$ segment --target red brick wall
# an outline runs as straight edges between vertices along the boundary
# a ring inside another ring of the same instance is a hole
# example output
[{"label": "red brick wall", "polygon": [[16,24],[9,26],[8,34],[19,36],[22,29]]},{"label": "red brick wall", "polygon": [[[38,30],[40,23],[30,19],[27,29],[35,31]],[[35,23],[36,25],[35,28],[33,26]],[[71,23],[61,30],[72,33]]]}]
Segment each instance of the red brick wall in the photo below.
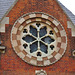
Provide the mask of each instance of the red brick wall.
[{"label": "red brick wall", "polygon": [[[8,48],[6,48],[6,52],[5,54],[1,54],[0,59],[0,75],[35,75],[35,70],[38,70],[42,69],[46,70],[47,74],[50,75],[75,75],[75,57],[74,59],[71,55],[71,50],[74,49],[75,49],[75,45],[74,47],[75,41],[74,42],[75,38],[72,38],[71,35],[71,30],[67,28],[67,17],[59,6],[56,2],[55,0],[19,0],[17,3],[9,13],[7,16],[8,18],[9,16],[10,22],[9,20],[9,25],[6,25],[6,31],[5,33],[1,33],[1,38],[3,42],[2,41],[2,45],[4,45]],[[10,37],[12,27],[14,23],[18,18],[24,14],[29,13],[31,12],[43,12],[53,16],[57,19],[58,19],[65,29],[67,34],[68,40],[68,44],[67,49],[64,55],[59,61],[52,65],[45,67],[36,67],[28,64],[21,60],[14,51],[11,44]]]}]

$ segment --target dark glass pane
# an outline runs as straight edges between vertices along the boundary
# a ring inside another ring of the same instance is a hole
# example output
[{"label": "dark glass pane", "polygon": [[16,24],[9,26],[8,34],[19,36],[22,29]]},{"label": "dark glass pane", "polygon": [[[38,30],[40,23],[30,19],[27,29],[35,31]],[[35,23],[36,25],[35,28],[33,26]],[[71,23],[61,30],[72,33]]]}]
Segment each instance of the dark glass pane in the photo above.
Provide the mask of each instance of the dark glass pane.
[{"label": "dark glass pane", "polygon": [[28,35],[22,38],[22,39],[28,43],[29,43],[35,40],[32,36]]},{"label": "dark glass pane", "polygon": [[50,31],[50,35],[53,35],[53,31]]},{"label": "dark glass pane", "polygon": [[49,44],[55,41],[55,40],[48,36],[42,39],[43,42],[44,40],[44,42]]},{"label": "dark glass pane", "polygon": [[23,44],[23,46],[25,49],[28,45],[27,44]]},{"label": "dark glass pane", "polygon": [[30,47],[30,52],[32,53],[36,51],[37,51],[38,46],[36,41],[35,43],[31,44]]},{"label": "dark glass pane", "polygon": [[25,29],[24,28],[23,33],[27,33],[27,29]]},{"label": "dark glass pane", "polygon": [[35,36],[37,37],[37,29],[32,27],[31,25],[30,28],[30,33]]},{"label": "dark glass pane", "polygon": [[41,52],[39,52],[38,51],[37,56],[41,56]]},{"label": "dark glass pane", "polygon": [[41,28],[39,33],[40,37],[41,37],[47,34],[46,28],[47,29],[46,27],[42,28]]},{"label": "dark glass pane", "polygon": [[47,49],[48,47],[44,44],[41,42],[40,43],[40,48],[42,52],[47,53]]},{"label": "dark glass pane", "polygon": [[52,45],[50,47],[52,51],[54,49],[54,45]]},{"label": "dark glass pane", "polygon": [[36,23],[36,26],[39,27],[40,25],[40,23]]}]

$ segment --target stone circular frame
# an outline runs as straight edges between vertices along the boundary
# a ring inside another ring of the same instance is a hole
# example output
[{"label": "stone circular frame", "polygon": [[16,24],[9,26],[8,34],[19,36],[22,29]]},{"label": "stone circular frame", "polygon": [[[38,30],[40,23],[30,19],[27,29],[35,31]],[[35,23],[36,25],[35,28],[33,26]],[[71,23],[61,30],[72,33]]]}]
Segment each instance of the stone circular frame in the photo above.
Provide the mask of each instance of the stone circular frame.
[{"label": "stone circular frame", "polygon": [[[24,15],[17,20],[14,25],[11,32],[11,42],[14,50],[19,57],[26,62],[33,65],[38,66],[45,66],[50,65],[54,63],[60,59],[63,55],[65,52],[67,45],[67,38],[66,33],[63,27],[60,23],[61,22],[59,22],[53,17],[47,14],[39,12],[35,12],[33,13],[29,13]],[[26,52],[23,47],[21,43],[21,37],[20,39],[21,36],[20,35],[25,26],[26,26],[31,23],[33,23],[34,22],[42,22],[48,25],[55,31],[57,38],[57,43],[56,50],[54,50],[54,52],[49,55],[45,57],[41,57],[40,59],[42,60],[38,60],[38,58],[31,55]]]}]

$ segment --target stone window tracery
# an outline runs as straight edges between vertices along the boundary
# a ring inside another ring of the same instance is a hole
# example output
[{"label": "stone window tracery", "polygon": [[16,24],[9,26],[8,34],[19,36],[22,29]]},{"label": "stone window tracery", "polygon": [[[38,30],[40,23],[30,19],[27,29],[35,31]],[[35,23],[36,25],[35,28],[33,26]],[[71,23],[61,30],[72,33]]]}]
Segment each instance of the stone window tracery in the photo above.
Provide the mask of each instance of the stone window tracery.
[{"label": "stone window tracery", "polygon": [[[32,23],[26,26],[25,27],[22,33],[21,32],[22,40],[23,41],[24,41],[23,45],[26,51],[28,51],[29,54],[36,57],[39,56],[44,57],[45,55],[49,55],[51,51],[48,50],[53,50],[56,44],[55,45],[56,40],[55,42],[56,36],[54,32],[52,32],[50,32],[54,34],[50,34],[48,33],[52,30],[53,31],[53,29],[47,25],[43,23],[39,23],[38,25],[39,25],[41,26],[37,26],[37,23],[38,22],[33,22],[35,23]],[[28,49],[30,50],[27,50]]]},{"label": "stone window tracery", "polygon": [[[26,62],[33,65],[38,66],[46,66],[54,63],[60,59],[63,55],[66,49],[67,43],[67,38],[66,33],[62,25],[53,17],[47,14],[46,14],[39,12],[34,12],[36,13],[32,13],[26,14],[19,18],[15,23],[12,29],[11,34],[11,42],[14,50],[19,57]],[[63,40],[64,39],[66,40]]]}]

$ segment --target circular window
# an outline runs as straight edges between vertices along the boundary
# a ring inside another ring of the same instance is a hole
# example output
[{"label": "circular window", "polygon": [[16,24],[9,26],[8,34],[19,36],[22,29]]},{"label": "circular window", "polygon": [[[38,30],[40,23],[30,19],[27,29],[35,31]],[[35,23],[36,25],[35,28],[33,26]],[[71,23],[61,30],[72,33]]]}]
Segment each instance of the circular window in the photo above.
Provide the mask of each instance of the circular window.
[{"label": "circular window", "polygon": [[[21,33],[21,39],[22,37],[21,42],[22,46],[23,44],[24,49],[28,54],[32,56],[37,57],[38,61],[39,60],[41,60],[43,56],[44,57],[45,57],[51,54],[54,50],[55,48],[56,50],[57,43],[56,42],[57,40],[56,35],[53,29],[48,25],[44,23],[40,22],[35,22],[31,23],[24,27],[24,28]],[[41,58],[39,59],[38,58],[39,56]]]},{"label": "circular window", "polygon": [[53,17],[43,13],[31,13],[24,15],[17,20],[14,25],[11,32],[11,42],[14,49],[18,56],[23,60],[28,63],[36,66],[46,66],[54,63],[60,59],[64,53],[66,49],[66,33],[64,29],[60,23],[54,18]]}]

